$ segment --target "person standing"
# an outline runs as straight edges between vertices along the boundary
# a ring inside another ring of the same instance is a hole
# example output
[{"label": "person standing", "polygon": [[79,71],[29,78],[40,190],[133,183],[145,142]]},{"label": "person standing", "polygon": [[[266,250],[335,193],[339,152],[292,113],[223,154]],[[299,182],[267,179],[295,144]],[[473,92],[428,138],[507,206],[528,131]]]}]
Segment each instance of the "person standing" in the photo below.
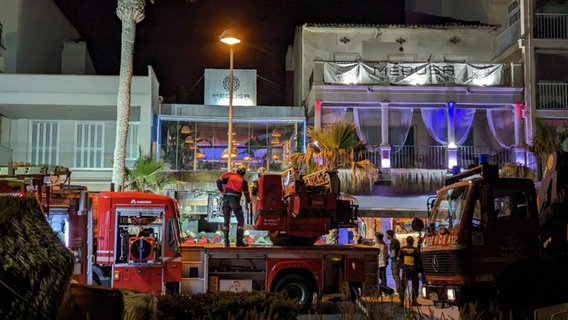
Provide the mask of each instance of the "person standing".
[{"label": "person standing", "polygon": [[396,239],[394,231],[391,229],[387,231],[387,237],[390,242],[389,245],[389,256],[391,260],[391,266],[392,276],[394,280],[396,288],[397,294],[398,292],[399,297],[403,297],[404,293],[401,288],[401,279],[400,275],[401,269],[401,265],[399,259],[399,253],[401,248],[400,243],[398,239]]},{"label": "person standing", "polygon": [[383,233],[379,232],[376,235],[376,242],[375,246],[379,249],[378,261],[379,283],[382,286],[387,286],[386,270],[388,263],[388,250],[387,246],[385,242]]},{"label": "person standing", "polygon": [[244,226],[244,215],[241,203],[241,199],[244,193],[247,205],[251,203],[248,184],[244,177],[246,173],[246,168],[243,164],[237,168],[236,173],[232,172],[223,173],[217,181],[217,188],[223,193],[222,204],[222,209],[224,220],[223,230],[224,236],[224,243],[225,247],[230,247],[230,237],[229,239],[230,226],[231,212],[234,214],[237,220],[236,241],[236,245],[239,247],[243,247],[247,245],[243,242]]},{"label": "person standing", "polygon": [[[414,240],[412,236],[408,236],[406,239],[406,246],[402,247],[399,254],[399,261],[401,261],[403,265],[403,279],[401,285],[403,292],[405,291],[410,279],[412,287],[411,290],[411,300],[412,306],[418,306],[419,304],[417,301],[418,293],[419,279],[418,275],[419,265],[418,267],[419,259],[419,253],[417,248],[413,246]],[[401,298],[401,307],[404,301],[404,296],[399,295]]]}]

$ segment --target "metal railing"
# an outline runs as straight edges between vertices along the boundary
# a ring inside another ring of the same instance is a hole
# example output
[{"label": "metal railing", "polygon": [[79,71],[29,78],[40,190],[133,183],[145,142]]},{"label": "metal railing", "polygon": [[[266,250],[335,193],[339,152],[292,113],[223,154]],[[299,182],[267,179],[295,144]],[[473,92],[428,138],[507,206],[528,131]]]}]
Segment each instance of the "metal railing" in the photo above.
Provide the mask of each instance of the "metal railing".
[{"label": "metal railing", "polygon": [[496,50],[498,54],[503,52],[514,44],[519,39],[521,34],[520,27],[520,22],[516,21],[510,26],[497,36],[497,46]]},{"label": "metal railing", "polygon": [[537,109],[546,110],[568,110],[568,83],[552,82],[544,82],[540,81],[542,82],[538,82],[538,102]]},{"label": "metal railing", "polygon": [[404,146],[392,146],[391,153],[391,168],[414,168],[437,169],[447,168],[446,146],[426,146],[416,145],[410,146],[406,145]]},{"label": "metal railing", "polygon": [[568,14],[560,13],[536,13],[534,23],[534,39],[568,39]]},{"label": "metal railing", "polygon": [[[391,168],[411,168],[434,169],[446,169],[448,160],[447,157],[447,147],[438,145],[431,146],[419,145],[412,145],[396,146],[391,146]],[[505,149],[498,151],[493,150],[489,147],[471,146],[460,146],[458,149],[458,157],[457,162],[460,167],[465,168],[479,164],[480,155],[488,155],[490,164],[497,164],[500,168],[506,163],[513,162],[513,152],[509,149]],[[357,154],[355,158],[356,161],[367,159],[379,169],[381,163],[380,150],[374,151],[365,151]],[[340,161],[342,164],[346,161]]]}]

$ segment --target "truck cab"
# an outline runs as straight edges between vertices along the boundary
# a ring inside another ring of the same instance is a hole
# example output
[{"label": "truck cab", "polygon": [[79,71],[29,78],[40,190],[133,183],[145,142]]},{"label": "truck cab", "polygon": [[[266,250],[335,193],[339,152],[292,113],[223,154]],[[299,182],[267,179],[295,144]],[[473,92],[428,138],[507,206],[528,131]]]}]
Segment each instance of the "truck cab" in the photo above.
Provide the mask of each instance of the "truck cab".
[{"label": "truck cab", "polygon": [[179,234],[179,209],[176,201],[167,196],[138,192],[103,192],[98,195],[98,233],[96,257],[98,266],[105,270],[104,274],[110,277],[110,285],[114,288],[124,288],[159,294],[166,292],[179,292],[181,277],[181,252]]},{"label": "truck cab", "polygon": [[536,194],[533,180],[528,179],[514,178],[499,178],[497,166],[484,164],[478,167],[446,179],[446,186],[439,190],[431,206],[428,221],[421,245],[421,259],[424,279],[421,291],[422,297],[431,300],[436,304],[462,305],[485,298],[489,300],[497,298],[498,284],[507,269],[517,262],[539,256],[538,214],[536,204]]}]

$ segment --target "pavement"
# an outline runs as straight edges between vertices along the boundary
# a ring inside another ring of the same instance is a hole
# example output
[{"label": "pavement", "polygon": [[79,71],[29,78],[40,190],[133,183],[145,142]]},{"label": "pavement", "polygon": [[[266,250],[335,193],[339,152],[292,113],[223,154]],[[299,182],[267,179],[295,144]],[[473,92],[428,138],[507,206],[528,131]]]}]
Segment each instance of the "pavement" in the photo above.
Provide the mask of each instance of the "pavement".
[{"label": "pavement", "polygon": [[[432,302],[426,299],[418,298],[419,306],[409,306],[408,300],[403,308],[400,305],[400,300],[398,294],[396,293],[390,296],[386,295],[375,297],[368,297],[360,304],[362,308],[358,308],[355,304],[348,302],[322,302],[319,306],[315,306],[311,313],[298,316],[297,320],[347,320],[370,319],[374,320],[383,319],[388,319],[397,320],[401,319],[450,320],[456,320],[460,319],[460,314],[457,307],[444,307],[434,306]],[[395,287],[390,268],[387,268],[387,285],[392,288]],[[367,310],[367,316],[364,316],[362,309]]]},{"label": "pavement", "polygon": [[426,319],[455,320],[460,319],[459,311],[457,307],[448,307],[442,308],[434,306],[431,301],[419,298],[417,299],[421,306],[409,306],[407,301],[405,306],[401,307],[399,298],[397,294],[390,296],[385,296],[369,298],[365,299],[361,304],[361,309],[351,302],[323,302],[308,314],[304,314],[297,317],[298,320],[342,320],[347,319],[351,320],[366,319],[371,319],[375,320],[382,319],[391,319],[395,320],[410,319]]}]

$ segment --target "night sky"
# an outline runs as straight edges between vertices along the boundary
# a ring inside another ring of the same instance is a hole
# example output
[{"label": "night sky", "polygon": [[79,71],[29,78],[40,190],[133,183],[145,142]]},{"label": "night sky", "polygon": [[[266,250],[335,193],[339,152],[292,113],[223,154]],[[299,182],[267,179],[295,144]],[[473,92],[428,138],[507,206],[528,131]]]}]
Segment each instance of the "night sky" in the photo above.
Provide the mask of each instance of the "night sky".
[{"label": "night sky", "polygon": [[[160,83],[160,94],[169,102],[203,104],[203,78],[204,68],[229,68],[229,48],[218,40],[220,33],[229,27],[239,31],[242,43],[234,47],[234,68],[239,69],[257,69],[257,83],[258,105],[291,105],[291,96],[286,94],[286,90],[291,92],[293,88],[286,88],[285,73],[285,56],[288,46],[293,43],[295,27],[307,22],[323,23],[394,24],[404,24],[404,0],[218,0],[199,0],[195,3],[189,3],[182,0],[156,0],[154,5],[148,0],[145,19],[138,24],[134,58],[134,75],[147,75],[147,65],[152,65]],[[87,44],[97,75],[115,75],[119,74],[121,23],[115,13],[117,0],[53,0],[79,32]]]}]

